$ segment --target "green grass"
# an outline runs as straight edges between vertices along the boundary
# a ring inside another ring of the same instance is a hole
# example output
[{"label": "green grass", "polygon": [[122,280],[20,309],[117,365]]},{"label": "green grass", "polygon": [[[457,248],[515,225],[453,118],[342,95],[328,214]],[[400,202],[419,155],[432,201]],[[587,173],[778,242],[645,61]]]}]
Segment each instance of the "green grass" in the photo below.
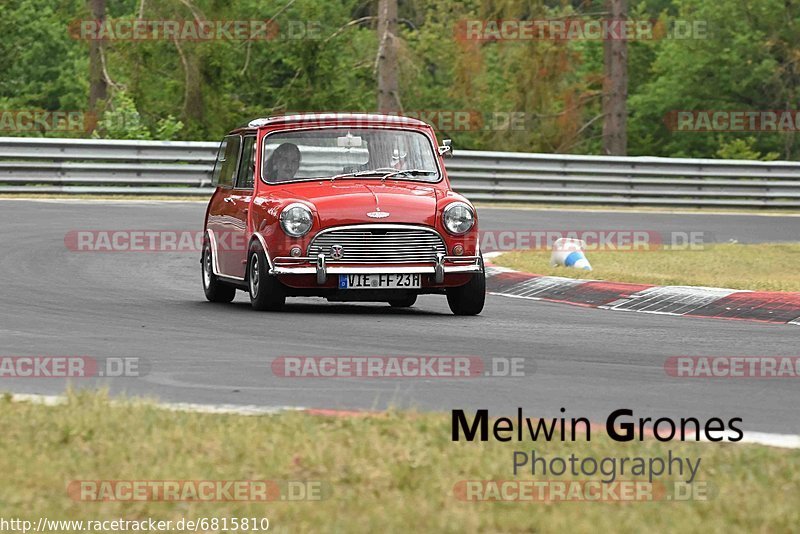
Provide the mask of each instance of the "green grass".
[{"label": "green grass", "polygon": [[783,243],[779,244],[726,244],[708,245],[702,250],[612,251],[608,250],[590,251],[585,253],[593,268],[592,272],[560,267],[550,267],[550,251],[540,250],[509,252],[491,260],[496,265],[532,273],[583,279],[593,279],[661,285],[688,285],[771,291],[800,291],[800,243]]},{"label": "green grass", "polygon": [[[3,517],[66,519],[196,519],[204,517],[268,517],[274,532],[554,532],[559,531],[590,532],[790,532],[800,524],[800,452],[751,445],[641,442],[620,444],[593,433],[592,441],[540,443],[451,443],[450,420],[447,414],[424,414],[392,411],[367,417],[326,417],[292,412],[268,416],[215,415],[171,412],[140,402],[109,403],[103,394],[71,393],[67,404],[52,407],[0,400],[0,509]],[[671,448],[676,455],[702,459],[698,480],[708,481],[716,490],[709,501],[630,503],[467,503],[454,498],[453,485],[462,480],[512,479],[512,452],[533,450],[542,455],[662,456]],[[71,499],[65,490],[71,480],[320,480],[326,487],[326,499],[305,502],[241,503],[82,502]]]}]

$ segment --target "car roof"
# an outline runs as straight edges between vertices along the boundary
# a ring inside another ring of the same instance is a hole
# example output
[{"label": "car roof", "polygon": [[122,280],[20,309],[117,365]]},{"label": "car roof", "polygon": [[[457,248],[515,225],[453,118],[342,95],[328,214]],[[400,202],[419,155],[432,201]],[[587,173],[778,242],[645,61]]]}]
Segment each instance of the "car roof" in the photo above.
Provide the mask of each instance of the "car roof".
[{"label": "car roof", "polygon": [[339,122],[345,123],[352,122],[363,122],[366,127],[372,122],[379,123],[388,123],[409,126],[429,126],[424,122],[417,119],[400,115],[395,115],[375,113],[339,113],[332,112],[328,113],[308,113],[274,116],[255,119],[249,122],[248,127],[255,128],[272,125],[279,125],[295,123],[316,122],[334,123]]}]

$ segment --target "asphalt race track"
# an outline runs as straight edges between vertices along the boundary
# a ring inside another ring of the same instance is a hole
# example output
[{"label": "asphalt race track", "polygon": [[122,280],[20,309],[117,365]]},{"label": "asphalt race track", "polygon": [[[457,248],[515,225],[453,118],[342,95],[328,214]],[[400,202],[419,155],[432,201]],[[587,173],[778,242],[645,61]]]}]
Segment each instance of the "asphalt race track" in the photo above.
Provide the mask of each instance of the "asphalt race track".
[{"label": "asphalt race track", "polygon": [[[113,391],[182,402],[347,409],[377,409],[391,405],[429,410],[488,408],[495,414],[511,414],[521,405],[528,416],[559,416],[562,405],[572,416],[586,416],[602,421],[615,408],[630,407],[636,416],[742,417],[744,430],[800,434],[796,379],[726,380],[679,379],[666,376],[663,365],[668,356],[799,356],[800,326],[620,313],[489,295],[482,316],[461,318],[451,315],[444,297],[422,296],[411,310],[394,309],[384,304],[331,304],[321,299],[290,299],[283,313],[253,312],[244,292],[230,305],[209,304],[203,297],[198,252],[107,253],[69,251],[63,242],[67,231],[92,229],[201,230],[205,203],[32,201],[0,200],[0,265],[4,274],[0,297],[0,356],[83,355],[97,357],[137,357],[147,362],[149,373],[141,378],[73,379],[75,387],[106,385]],[[717,241],[753,242],[798,240],[800,217],[581,212],[481,209],[482,229],[500,230],[637,228],[660,231],[700,230],[712,233]],[[461,355],[492,357],[524,357],[532,374],[516,378],[426,379],[334,379],[284,378],[273,376],[269,365],[276,356]],[[0,392],[62,394],[64,379],[0,377]]]},{"label": "asphalt race track", "polygon": [[481,230],[544,231],[578,232],[593,230],[626,230],[645,231],[663,234],[671,232],[701,232],[706,243],[723,243],[734,241],[745,243],[800,241],[800,217],[782,216],[759,216],[732,214],[667,213],[611,211],[575,211],[479,208],[478,212]]}]

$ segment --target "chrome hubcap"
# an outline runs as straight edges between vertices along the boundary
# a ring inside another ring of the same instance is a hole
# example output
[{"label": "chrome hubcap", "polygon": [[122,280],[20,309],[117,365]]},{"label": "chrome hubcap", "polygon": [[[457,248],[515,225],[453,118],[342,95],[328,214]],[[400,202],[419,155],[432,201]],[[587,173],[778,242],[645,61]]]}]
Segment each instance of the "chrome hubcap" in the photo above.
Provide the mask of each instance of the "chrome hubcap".
[{"label": "chrome hubcap", "polygon": [[250,273],[249,278],[251,295],[254,297],[258,295],[259,285],[260,280],[259,277],[259,263],[258,258],[255,253],[252,257],[251,262]]},{"label": "chrome hubcap", "polygon": [[210,250],[207,248],[204,253],[203,270],[203,279],[204,285],[207,289],[210,286],[211,282],[212,269],[211,262],[211,257]]}]

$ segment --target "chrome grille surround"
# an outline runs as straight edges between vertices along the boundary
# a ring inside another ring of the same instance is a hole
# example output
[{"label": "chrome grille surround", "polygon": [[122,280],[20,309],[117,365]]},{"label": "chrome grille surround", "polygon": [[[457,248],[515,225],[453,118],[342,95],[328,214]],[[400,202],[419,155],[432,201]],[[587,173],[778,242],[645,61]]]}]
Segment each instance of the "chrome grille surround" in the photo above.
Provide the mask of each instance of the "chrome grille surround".
[{"label": "chrome grille surround", "polygon": [[[310,242],[307,252],[308,257],[315,257],[319,254],[324,254],[327,264],[365,264],[388,263],[436,263],[438,254],[447,254],[446,246],[440,234],[432,228],[424,226],[389,224],[363,224],[328,228],[318,233]],[[333,259],[330,248],[334,245],[339,245],[344,249],[341,259]]]}]

